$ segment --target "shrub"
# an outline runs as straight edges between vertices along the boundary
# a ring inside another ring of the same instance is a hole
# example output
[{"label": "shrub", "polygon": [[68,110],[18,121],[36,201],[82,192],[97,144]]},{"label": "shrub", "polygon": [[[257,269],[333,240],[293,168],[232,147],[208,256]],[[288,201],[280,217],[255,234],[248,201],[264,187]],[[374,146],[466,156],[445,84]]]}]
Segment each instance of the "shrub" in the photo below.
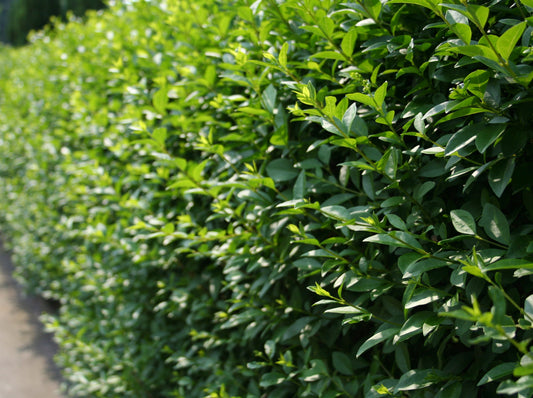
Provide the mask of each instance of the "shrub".
[{"label": "shrub", "polygon": [[531,63],[531,2],[457,2],[442,4],[433,0],[367,0],[351,3],[329,0],[183,1],[138,1],[112,5],[108,13],[91,13],[85,25],[74,21],[36,37],[30,47],[1,52],[0,157],[2,223],[18,265],[17,274],[31,290],[61,301],[61,314],[45,318],[61,347],[58,360],[70,385],[70,395],[98,397],[290,397],[387,396],[438,397],[532,395],[533,379],[531,375],[533,191],[527,170],[532,166]]}]

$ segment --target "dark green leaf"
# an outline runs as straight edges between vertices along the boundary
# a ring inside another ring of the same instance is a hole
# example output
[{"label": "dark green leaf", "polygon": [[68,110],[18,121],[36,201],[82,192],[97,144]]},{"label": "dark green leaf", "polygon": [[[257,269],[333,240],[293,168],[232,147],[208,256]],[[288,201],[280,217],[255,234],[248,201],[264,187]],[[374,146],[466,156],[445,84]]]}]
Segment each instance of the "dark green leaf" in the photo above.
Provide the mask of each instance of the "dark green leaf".
[{"label": "dark green leaf", "polygon": [[272,161],[267,165],[266,170],[268,176],[272,178],[275,182],[279,182],[288,181],[293,179],[299,174],[297,170],[294,169],[292,163],[287,159],[276,159]]},{"label": "dark green leaf", "polygon": [[510,230],[507,218],[498,208],[490,203],[484,204],[482,216],[478,224],[483,227],[488,236],[498,242],[505,244],[509,244],[510,240]]},{"label": "dark green leaf", "polygon": [[505,189],[510,182],[512,177],[515,166],[515,158],[510,158],[505,161],[501,161],[493,165],[490,169],[488,178],[489,184],[496,196],[501,197]]}]

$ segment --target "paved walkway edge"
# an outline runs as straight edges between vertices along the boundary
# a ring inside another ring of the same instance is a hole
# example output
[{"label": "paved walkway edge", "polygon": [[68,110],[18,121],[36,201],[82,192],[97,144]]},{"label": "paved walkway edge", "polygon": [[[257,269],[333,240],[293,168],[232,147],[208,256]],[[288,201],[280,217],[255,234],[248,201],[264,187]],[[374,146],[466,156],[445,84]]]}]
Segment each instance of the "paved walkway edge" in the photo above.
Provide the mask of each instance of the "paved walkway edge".
[{"label": "paved walkway edge", "polygon": [[0,241],[0,397],[19,398],[60,398],[64,396],[60,393],[61,375],[53,360],[53,356],[57,351],[57,347],[49,334],[45,333],[42,323],[38,319],[41,314],[53,310],[51,306],[39,297],[25,295],[22,289],[12,277],[13,267],[9,253],[5,251]]}]

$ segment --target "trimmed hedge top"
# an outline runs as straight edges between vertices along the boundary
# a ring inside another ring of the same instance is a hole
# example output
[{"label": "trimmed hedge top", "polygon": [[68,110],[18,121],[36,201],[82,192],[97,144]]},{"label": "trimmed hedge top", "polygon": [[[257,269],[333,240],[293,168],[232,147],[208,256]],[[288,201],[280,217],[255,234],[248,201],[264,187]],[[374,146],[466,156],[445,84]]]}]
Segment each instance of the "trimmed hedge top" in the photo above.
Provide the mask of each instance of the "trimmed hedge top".
[{"label": "trimmed hedge top", "polygon": [[61,314],[44,318],[60,345],[59,361],[74,397],[462,397],[506,395],[533,397],[532,335],[533,315],[533,181],[528,174],[533,166],[532,60],[533,2],[408,0],[343,2],[330,0],[245,0],[112,1],[109,11],[90,14],[85,24],[73,20],[32,37],[32,45],[18,49],[0,48],[0,217],[18,265],[17,275],[31,290],[61,302]]}]

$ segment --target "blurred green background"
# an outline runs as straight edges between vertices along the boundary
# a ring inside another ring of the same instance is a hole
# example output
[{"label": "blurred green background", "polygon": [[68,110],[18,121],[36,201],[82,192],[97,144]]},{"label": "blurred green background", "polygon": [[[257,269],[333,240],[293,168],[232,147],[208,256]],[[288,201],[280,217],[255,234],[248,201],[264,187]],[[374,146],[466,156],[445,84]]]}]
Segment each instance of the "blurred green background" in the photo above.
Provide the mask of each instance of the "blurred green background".
[{"label": "blurred green background", "polygon": [[104,0],[0,0],[0,41],[16,46],[25,44],[27,41],[27,35],[32,30],[38,30],[44,27],[48,22],[51,16],[58,16],[65,18],[68,12],[71,11],[78,16],[83,16],[86,10],[91,9],[102,9],[105,5]]}]

